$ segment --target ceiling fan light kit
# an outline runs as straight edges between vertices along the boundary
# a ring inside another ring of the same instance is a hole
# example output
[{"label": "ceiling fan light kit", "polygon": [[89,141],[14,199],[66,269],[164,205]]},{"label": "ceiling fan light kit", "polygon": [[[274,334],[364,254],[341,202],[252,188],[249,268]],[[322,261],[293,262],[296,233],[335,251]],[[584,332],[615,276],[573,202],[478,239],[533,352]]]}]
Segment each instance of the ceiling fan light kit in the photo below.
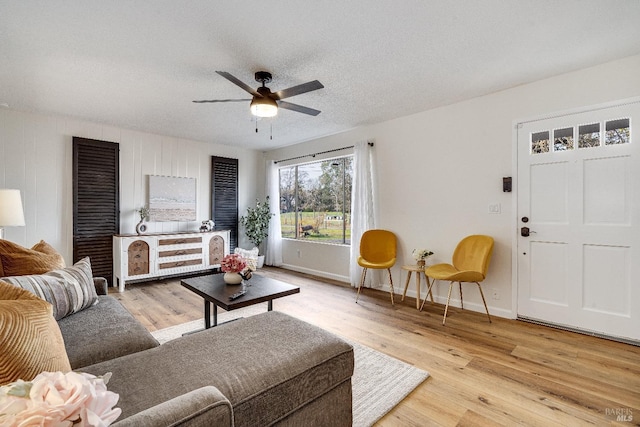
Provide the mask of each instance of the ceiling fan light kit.
[{"label": "ceiling fan light kit", "polygon": [[253,115],[262,118],[266,118],[273,117],[277,115],[278,109],[277,104],[272,100],[273,104],[272,104],[265,100],[261,99],[254,99],[251,103],[250,110]]},{"label": "ceiling fan light kit", "polygon": [[276,101],[269,96],[271,93],[269,89],[263,86],[257,89],[257,92],[262,96],[254,96],[250,104],[250,110],[253,115],[259,117],[273,117],[277,115],[278,111],[278,105]]}]

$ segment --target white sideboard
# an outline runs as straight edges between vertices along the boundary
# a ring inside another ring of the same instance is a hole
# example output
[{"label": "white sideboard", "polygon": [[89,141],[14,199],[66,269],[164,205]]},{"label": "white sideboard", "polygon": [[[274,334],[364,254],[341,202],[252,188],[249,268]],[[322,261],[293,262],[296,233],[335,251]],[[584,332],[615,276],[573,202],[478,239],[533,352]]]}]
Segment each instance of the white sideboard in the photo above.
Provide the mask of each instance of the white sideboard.
[{"label": "white sideboard", "polygon": [[219,268],[222,258],[230,252],[230,230],[206,232],[187,232],[168,234],[118,235],[113,236],[113,258],[114,282],[118,287],[119,293],[124,291],[126,282],[180,275]]}]

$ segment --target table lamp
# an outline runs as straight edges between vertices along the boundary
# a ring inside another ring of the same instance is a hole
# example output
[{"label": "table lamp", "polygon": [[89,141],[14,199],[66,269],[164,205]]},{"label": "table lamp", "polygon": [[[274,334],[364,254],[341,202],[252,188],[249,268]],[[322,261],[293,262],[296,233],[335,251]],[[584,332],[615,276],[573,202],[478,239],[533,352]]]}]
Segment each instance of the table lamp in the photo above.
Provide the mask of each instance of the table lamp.
[{"label": "table lamp", "polygon": [[23,209],[20,193],[20,191],[15,189],[0,189],[0,239],[4,239],[4,231],[3,227],[8,226],[24,226],[25,224]]}]

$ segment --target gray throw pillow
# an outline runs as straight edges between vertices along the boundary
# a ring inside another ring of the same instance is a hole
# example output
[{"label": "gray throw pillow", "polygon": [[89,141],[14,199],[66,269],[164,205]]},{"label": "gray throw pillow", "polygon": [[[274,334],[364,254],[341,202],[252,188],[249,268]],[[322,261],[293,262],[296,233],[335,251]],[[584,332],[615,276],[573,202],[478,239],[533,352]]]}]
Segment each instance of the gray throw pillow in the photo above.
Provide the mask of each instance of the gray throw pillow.
[{"label": "gray throw pillow", "polygon": [[43,274],[7,277],[2,279],[3,281],[17,286],[29,291],[52,305],[54,318],[58,320],[69,315],[80,311],[97,303],[98,299],[93,280],[90,258],[86,257],[70,267],[54,270]]}]

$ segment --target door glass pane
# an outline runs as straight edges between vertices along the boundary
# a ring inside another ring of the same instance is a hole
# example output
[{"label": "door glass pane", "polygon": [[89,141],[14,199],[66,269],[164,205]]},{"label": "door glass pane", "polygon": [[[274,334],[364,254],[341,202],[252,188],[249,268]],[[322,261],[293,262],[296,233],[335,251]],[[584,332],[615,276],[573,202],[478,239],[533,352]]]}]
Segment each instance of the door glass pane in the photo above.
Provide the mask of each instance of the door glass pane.
[{"label": "door glass pane", "polygon": [[596,147],[600,146],[600,123],[596,123],[592,124],[584,125],[579,126],[579,133],[578,148],[585,148]]},{"label": "door glass pane", "polygon": [[627,118],[623,119],[613,120],[606,122],[606,126],[605,143],[607,145],[622,144],[630,142],[630,125],[629,127],[630,120]]},{"label": "door glass pane", "polygon": [[546,153],[549,152],[549,131],[545,131],[543,132],[531,133],[531,150],[532,154]]},{"label": "door glass pane", "polygon": [[568,128],[558,129],[554,130],[554,151],[561,151],[572,150],[574,147],[574,131],[573,127]]}]

